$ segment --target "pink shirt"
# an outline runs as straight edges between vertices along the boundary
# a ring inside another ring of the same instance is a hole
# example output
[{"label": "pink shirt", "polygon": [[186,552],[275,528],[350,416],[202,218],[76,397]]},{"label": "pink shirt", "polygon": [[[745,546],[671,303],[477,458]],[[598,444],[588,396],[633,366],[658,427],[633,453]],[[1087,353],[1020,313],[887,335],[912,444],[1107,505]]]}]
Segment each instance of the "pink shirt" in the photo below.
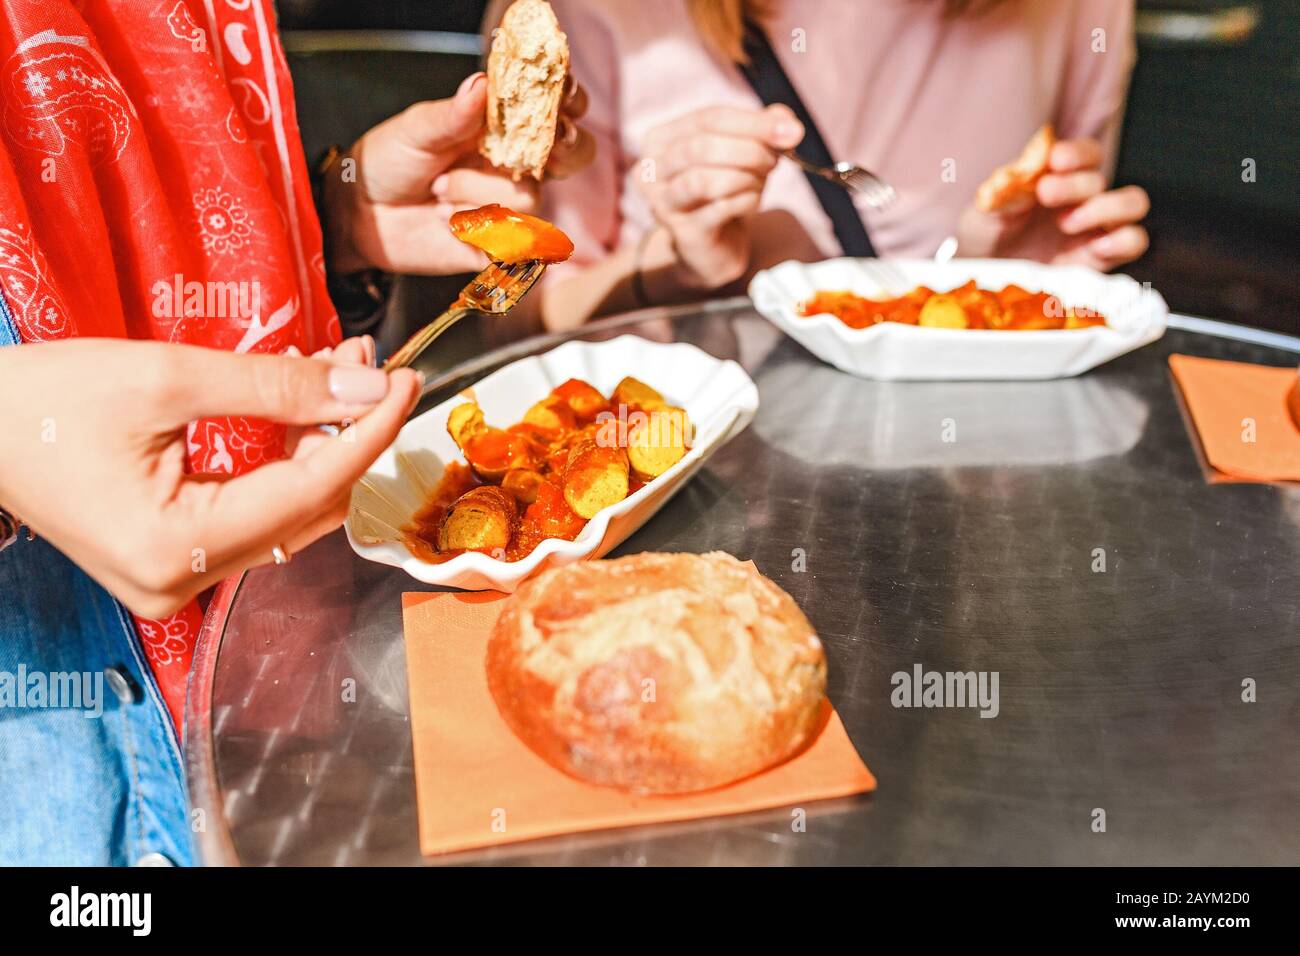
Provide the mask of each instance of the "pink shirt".
[{"label": "pink shirt", "polygon": [[[874,244],[881,255],[929,257],[950,233],[981,182],[996,166],[1011,160],[1040,125],[1051,120],[1062,138],[1093,137],[1103,142],[1112,169],[1129,77],[1134,60],[1133,0],[1009,0],[986,15],[945,20],[939,0],[783,0],[767,24],[767,34],[836,159],[854,160],[896,186],[901,198],[889,209],[864,216]],[[654,222],[634,183],[643,136],[652,128],[702,106],[723,105],[757,108],[760,103],[735,67],[714,57],[698,38],[683,0],[550,0],[571,47],[571,71],[589,92],[590,110],[583,124],[595,135],[599,148],[593,165],[569,179],[545,185],[542,212],[574,238],[577,264],[594,262],[619,245],[636,240]],[[784,208],[798,218],[824,255],[841,252],[828,220],[798,167],[782,160],[769,177],[762,198],[763,209]]]}]

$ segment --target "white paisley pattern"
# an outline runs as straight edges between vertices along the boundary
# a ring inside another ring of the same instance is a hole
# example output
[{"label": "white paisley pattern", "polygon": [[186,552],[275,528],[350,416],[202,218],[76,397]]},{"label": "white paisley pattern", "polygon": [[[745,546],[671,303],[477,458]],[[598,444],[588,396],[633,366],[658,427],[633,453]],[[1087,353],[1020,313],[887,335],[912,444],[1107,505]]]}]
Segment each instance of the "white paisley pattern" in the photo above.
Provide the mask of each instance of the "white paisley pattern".
[{"label": "white paisley pattern", "polygon": [[44,255],[33,241],[27,228],[21,224],[12,229],[0,226],[0,282],[22,338],[27,341],[45,341],[68,337],[76,333],[72,321],[49,275]]},{"label": "white paisley pattern", "polygon": [[235,475],[278,459],[282,456],[278,449],[283,442],[284,426],[260,420],[228,417],[203,419],[192,423],[187,427],[187,449],[192,471],[199,474]]},{"label": "white paisley pattern", "polygon": [[187,43],[196,53],[206,48],[206,34],[196,23],[182,0],[178,0],[167,18],[167,25],[173,36]]},{"label": "white paisley pattern", "polygon": [[5,132],[20,147],[54,156],[63,156],[70,141],[85,147],[94,165],[118,160],[129,139],[135,115],[134,107],[105,62],[86,37],[60,35],[48,29],[22,42],[6,62],[2,72],[6,86]]}]

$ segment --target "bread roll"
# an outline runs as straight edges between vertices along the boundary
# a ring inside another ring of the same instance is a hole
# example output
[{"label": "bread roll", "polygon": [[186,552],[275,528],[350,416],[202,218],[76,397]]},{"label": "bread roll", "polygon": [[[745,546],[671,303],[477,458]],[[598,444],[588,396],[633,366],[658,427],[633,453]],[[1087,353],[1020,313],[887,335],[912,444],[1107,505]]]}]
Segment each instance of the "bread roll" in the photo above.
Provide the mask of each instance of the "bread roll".
[{"label": "bread roll", "polygon": [[1037,181],[1048,169],[1051,151],[1057,141],[1052,124],[1046,124],[1038,130],[1025,146],[1020,156],[1011,163],[997,168],[977,190],[975,204],[978,209],[985,212],[999,211],[1035,195]]},{"label": "bread roll", "polygon": [[507,725],[535,752],[561,770],[586,781],[646,793],[685,793],[722,786],[777,764],[803,748],[817,728],[824,698],[827,665],[821,645],[808,620],[786,593],[751,567],[723,553],[701,555],[644,553],[614,560],[577,563],[546,572],[526,583],[513,595],[494,628],[487,650],[487,675],[491,693]]},{"label": "bread roll", "polygon": [[567,40],[546,0],[517,0],[507,10],[494,36],[487,63],[487,129],[479,148],[483,156],[498,167],[511,171],[515,181],[527,173],[540,181],[554,143],[569,55]]}]

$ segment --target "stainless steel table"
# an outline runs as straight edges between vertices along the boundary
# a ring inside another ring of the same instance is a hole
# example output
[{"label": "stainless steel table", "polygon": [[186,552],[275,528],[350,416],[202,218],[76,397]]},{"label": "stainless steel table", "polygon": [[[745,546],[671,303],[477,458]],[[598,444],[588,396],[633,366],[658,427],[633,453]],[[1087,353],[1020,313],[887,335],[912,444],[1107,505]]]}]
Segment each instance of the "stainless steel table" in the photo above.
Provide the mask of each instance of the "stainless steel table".
[{"label": "stainless steel table", "polygon": [[[818,628],[830,660],[829,694],[880,785],[875,795],[811,806],[806,833],[792,833],[789,811],[557,838],[434,861],[563,864],[1300,864],[1300,486],[1207,483],[1164,360],[1171,351],[1291,366],[1300,362],[1300,341],[1184,319],[1160,342],[1075,379],[1041,383],[877,383],[839,374],[775,331],[738,299],[702,309],[642,313],[586,328],[583,338],[630,332],[679,339],[741,362],[757,382],[763,402],[757,420],[619,551],[722,549],[750,559],[794,596]],[[336,532],[280,568],[263,567],[223,586],[211,606],[190,688],[186,750],[193,802],[204,810],[200,844],[207,861],[255,864],[416,864],[419,857],[399,594],[426,588],[400,571],[357,559]],[[1000,711],[990,720],[971,709],[904,709],[891,706],[891,675],[918,665],[937,671],[998,671]],[[431,382],[430,405],[519,354],[551,347],[550,339],[491,354]],[[1247,679],[1256,685],[1256,702],[1242,701]],[[1097,808],[1105,810],[1105,832],[1093,832]]]}]

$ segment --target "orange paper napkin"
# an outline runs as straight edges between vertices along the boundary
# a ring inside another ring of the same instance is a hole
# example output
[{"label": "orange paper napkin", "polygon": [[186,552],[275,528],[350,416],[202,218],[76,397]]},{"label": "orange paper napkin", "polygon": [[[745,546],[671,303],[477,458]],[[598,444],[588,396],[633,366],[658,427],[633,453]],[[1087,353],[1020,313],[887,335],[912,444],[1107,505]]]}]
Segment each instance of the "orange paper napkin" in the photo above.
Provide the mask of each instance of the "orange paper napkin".
[{"label": "orange paper napkin", "polygon": [[488,689],[485,670],[486,643],[507,596],[497,593],[419,593],[402,594],[421,851],[426,855],[504,844],[558,834],[739,813],[872,791],[876,781],[854,749],[836,712],[827,704],[827,721],[811,746],[782,765],[722,789],[684,796],[638,796],[581,782],[550,766],[522,743],[502,720]]},{"label": "orange paper napkin", "polygon": [[1214,471],[1209,480],[1219,482],[1300,480],[1300,431],[1288,412],[1287,395],[1297,379],[1296,368],[1274,367],[1174,354],[1169,356],[1169,363],[1195,427],[1206,462]]}]

